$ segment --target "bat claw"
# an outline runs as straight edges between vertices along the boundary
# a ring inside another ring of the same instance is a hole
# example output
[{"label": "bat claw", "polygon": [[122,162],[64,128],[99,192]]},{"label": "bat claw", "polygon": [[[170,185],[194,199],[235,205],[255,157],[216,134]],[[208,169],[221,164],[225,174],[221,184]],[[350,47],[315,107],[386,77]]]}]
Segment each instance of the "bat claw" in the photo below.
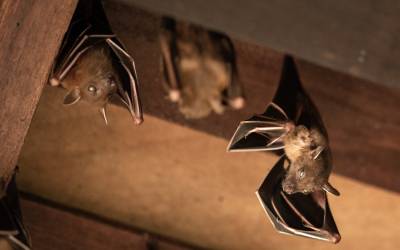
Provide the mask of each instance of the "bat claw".
[{"label": "bat claw", "polygon": [[60,83],[59,79],[55,78],[51,78],[49,81],[50,85],[53,86],[59,86],[60,84]]},{"label": "bat claw", "polygon": [[143,119],[141,118],[136,118],[135,116],[134,120],[134,124],[137,125],[141,125],[139,124],[143,123]]},{"label": "bat claw", "polygon": [[242,97],[237,97],[233,99],[229,102],[229,103],[232,108],[238,110],[238,109],[242,109],[245,105],[245,99]]},{"label": "bat claw", "polygon": [[107,119],[105,107],[104,107],[100,109],[100,112],[104,120],[106,125],[108,125],[108,119]]},{"label": "bat claw", "polygon": [[177,102],[181,99],[180,92],[179,90],[170,90],[169,93],[169,99],[173,102]]}]

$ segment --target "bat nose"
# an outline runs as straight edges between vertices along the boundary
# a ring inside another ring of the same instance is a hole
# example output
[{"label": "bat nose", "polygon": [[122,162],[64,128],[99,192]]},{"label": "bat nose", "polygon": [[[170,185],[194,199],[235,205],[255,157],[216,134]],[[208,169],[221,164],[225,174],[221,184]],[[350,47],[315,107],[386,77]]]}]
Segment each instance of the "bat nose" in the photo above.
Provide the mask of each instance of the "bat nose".
[{"label": "bat nose", "polygon": [[293,193],[295,189],[295,185],[292,183],[284,183],[282,186],[283,190],[287,193],[289,194]]}]

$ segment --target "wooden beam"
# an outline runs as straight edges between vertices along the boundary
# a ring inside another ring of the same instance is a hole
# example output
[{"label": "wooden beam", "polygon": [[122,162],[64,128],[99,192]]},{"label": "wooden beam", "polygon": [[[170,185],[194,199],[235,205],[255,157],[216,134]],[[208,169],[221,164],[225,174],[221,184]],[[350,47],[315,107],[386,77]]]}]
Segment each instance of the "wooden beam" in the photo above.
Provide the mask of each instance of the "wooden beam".
[{"label": "wooden beam", "polygon": [[161,238],[157,236],[108,221],[81,211],[67,208],[43,199],[25,194],[21,201],[22,211],[26,226],[31,234],[33,249],[50,250],[56,249],[60,250],[83,249],[107,250],[109,249],[116,250],[135,249],[140,250],[155,249],[178,250],[187,250],[192,248],[170,239]]},{"label": "wooden beam", "polygon": [[64,34],[67,29],[78,0],[42,0],[38,1],[30,0],[1,0],[0,5],[0,141],[1,145],[0,152],[0,177],[10,173],[15,166],[32,117],[44,85],[47,81],[48,75]]},{"label": "wooden beam", "polygon": [[[400,151],[400,117],[397,110],[400,105],[400,89],[392,88],[362,80],[318,66],[301,60],[297,60],[301,79],[319,109],[327,127],[330,137],[334,160],[334,172],[352,178],[400,192],[400,168],[398,167]],[[264,47],[235,40],[234,44],[236,48],[240,80],[243,84],[248,103],[245,108],[239,111],[229,111],[221,116],[215,114],[201,120],[186,120],[177,110],[177,106],[168,101],[161,82],[163,77],[160,73],[160,51],[157,38],[160,16],[114,1],[106,5],[110,21],[114,29],[135,59],[140,81],[140,87],[144,112],[187,126],[204,131],[228,139],[232,136],[240,120],[246,119],[256,113],[262,113],[267,105],[272,99],[279,80],[283,54]]]}]

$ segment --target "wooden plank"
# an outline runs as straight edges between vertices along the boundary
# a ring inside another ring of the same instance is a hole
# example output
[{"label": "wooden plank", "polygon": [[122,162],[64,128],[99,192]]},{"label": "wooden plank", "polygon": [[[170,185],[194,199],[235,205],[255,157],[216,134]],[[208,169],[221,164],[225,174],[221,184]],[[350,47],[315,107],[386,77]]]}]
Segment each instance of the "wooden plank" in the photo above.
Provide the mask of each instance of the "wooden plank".
[{"label": "wooden plank", "polygon": [[[400,103],[400,90],[358,79],[345,74],[338,73],[305,61],[297,60],[304,85],[319,108],[329,133],[334,157],[334,172],[352,178],[400,192],[400,183],[398,179],[400,175],[398,164],[400,160],[400,118],[397,114]],[[157,38],[159,16],[149,13],[128,5],[121,4],[116,1],[106,5],[109,17],[114,30],[119,36],[135,59],[138,72],[141,83],[140,87],[144,111],[147,113],[228,139],[233,133],[240,120],[248,118],[255,113],[262,113],[275,92],[279,79],[283,54],[277,52],[270,49],[235,40],[235,46],[237,51],[240,80],[243,84],[248,103],[246,107],[239,111],[228,111],[223,116],[211,115],[205,119],[195,120],[187,120],[178,112],[175,104],[171,104],[165,97],[161,82],[163,77],[160,72],[160,51]]]},{"label": "wooden plank", "polygon": [[0,128],[0,176],[10,173],[16,164],[18,156],[43,87],[47,80],[48,74],[64,34],[68,26],[76,5],[77,0],[42,0],[38,1],[30,0],[1,0],[0,5]]},{"label": "wooden plank", "polygon": [[197,0],[188,1],[180,0],[149,0],[145,1],[137,0],[120,0],[130,4],[136,4],[150,10],[175,16],[181,19],[190,20],[208,27],[226,32],[238,38],[260,44],[281,51],[290,53],[320,65],[367,79],[377,83],[400,87],[400,62],[396,59],[400,57],[400,2],[395,0],[376,1],[372,0],[327,0],[323,1],[315,0],[310,1],[274,0],[237,0],[228,4],[225,0],[215,0],[211,1]]},{"label": "wooden plank", "polygon": [[72,250],[85,249],[108,250],[148,249],[169,250],[184,250],[193,249],[179,243],[173,242],[145,232],[119,225],[108,223],[105,220],[95,219],[95,217],[77,210],[66,209],[54,203],[35,197],[24,195],[25,198],[21,200],[22,211],[26,225],[32,237],[32,241],[33,249],[47,250]]}]

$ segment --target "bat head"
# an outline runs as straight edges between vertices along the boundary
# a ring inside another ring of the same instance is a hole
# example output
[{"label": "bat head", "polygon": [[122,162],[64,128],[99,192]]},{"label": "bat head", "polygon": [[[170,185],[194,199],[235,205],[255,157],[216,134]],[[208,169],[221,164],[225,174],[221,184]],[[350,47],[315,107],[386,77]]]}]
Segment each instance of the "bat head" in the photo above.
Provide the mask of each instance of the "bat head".
[{"label": "bat head", "polygon": [[297,161],[291,162],[291,163],[282,182],[282,187],[285,192],[289,194],[300,192],[303,193],[308,193],[313,192],[317,190],[321,190],[324,183],[327,182],[328,175],[325,173],[322,160],[320,159],[313,160],[309,159],[304,159],[307,157],[300,157]]},{"label": "bat head", "polygon": [[109,97],[116,92],[116,88],[117,88],[114,75],[110,73],[110,74],[92,79],[79,87],[73,89],[65,96],[64,101],[64,105],[70,105],[76,103],[80,100],[83,100],[94,104],[97,106],[103,107],[107,102]]},{"label": "bat head", "polygon": [[119,79],[117,74],[114,69],[110,55],[110,51],[102,44],[90,48],[84,55],[80,57],[78,61],[64,81],[64,85],[70,90],[64,99],[64,104],[69,105],[74,104],[81,100],[86,101],[100,107],[104,107],[110,96],[116,92]]},{"label": "bat head", "polygon": [[282,156],[271,170],[256,193],[261,204],[273,225],[278,232],[291,235],[296,235],[326,241],[333,243],[338,243],[341,238],[330,210],[326,193],[322,190],[315,191],[307,194],[301,193],[288,194],[283,191],[281,183],[286,173],[285,166],[287,162],[286,157]]},{"label": "bat head", "polygon": [[314,160],[308,156],[303,156],[291,163],[286,172],[286,174],[282,182],[282,188],[287,194],[300,193],[308,194],[317,191],[324,190],[331,193],[335,195],[339,195],[339,192],[329,184],[328,180],[330,172],[330,167],[326,166],[326,162],[323,157]]}]

